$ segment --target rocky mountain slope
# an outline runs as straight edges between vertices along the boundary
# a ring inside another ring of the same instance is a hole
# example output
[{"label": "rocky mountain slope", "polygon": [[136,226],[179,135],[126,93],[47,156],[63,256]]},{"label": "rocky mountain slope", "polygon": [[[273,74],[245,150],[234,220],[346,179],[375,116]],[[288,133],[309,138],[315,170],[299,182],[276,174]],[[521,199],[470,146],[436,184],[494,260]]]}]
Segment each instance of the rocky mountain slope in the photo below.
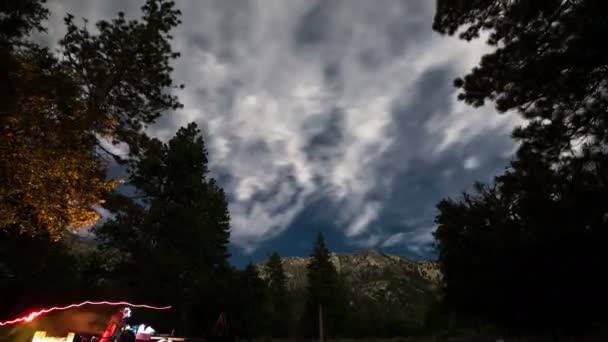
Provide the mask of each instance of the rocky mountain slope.
[{"label": "rocky mountain slope", "polygon": [[[402,258],[398,256],[385,254],[375,251],[367,250],[355,252],[351,254],[338,254],[332,253],[331,260],[338,272],[344,276],[348,283],[359,286],[363,282],[379,282],[398,279],[422,282],[428,289],[436,289],[441,279],[441,275],[438,264],[432,261],[414,261]],[[307,266],[309,262],[309,257],[283,257],[283,267],[288,277],[288,289],[299,289],[306,287]],[[262,263],[257,265],[261,277],[266,278],[266,266]]]},{"label": "rocky mountain slope", "polygon": [[[344,277],[346,284],[358,302],[350,305],[359,306],[375,306],[389,315],[398,315],[407,320],[420,323],[431,305],[436,302],[441,276],[437,263],[429,261],[411,261],[397,256],[384,254],[374,251],[362,251],[349,254],[331,254],[331,260],[340,274]],[[293,292],[301,292],[307,285],[307,266],[310,258],[302,257],[287,257],[282,259],[288,282],[288,288]],[[258,270],[262,278],[267,278],[267,273],[264,264],[258,264]]]}]

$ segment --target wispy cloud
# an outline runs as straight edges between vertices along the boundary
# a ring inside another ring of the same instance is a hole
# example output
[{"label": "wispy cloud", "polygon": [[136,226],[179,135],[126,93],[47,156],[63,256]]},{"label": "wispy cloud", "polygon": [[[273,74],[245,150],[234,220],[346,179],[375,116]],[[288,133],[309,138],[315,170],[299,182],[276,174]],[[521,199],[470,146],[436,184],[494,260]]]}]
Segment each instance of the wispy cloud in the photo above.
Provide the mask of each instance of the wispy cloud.
[{"label": "wispy cloud", "polygon": [[371,222],[377,218],[380,209],[380,205],[375,202],[370,202],[372,203],[367,203],[360,215],[356,215],[354,220],[348,227],[346,231],[346,237],[353,237],[365,232]]},{"label": "wispy cloud", "polygon": [[405,232],[401,232],[391,235],[381,243],[381,247],[393,247],[401,245],[415,254],[423,255],[431,251],[433,247],[432,227],[421,227],[411,231]]},{"label": "wispy cloud", "polygon": [[405,237],[405,233],[401,232],[400,233],[396,233],[388,237],[381,245],[383,247],[391,247],[396,245],[402,243]]}]

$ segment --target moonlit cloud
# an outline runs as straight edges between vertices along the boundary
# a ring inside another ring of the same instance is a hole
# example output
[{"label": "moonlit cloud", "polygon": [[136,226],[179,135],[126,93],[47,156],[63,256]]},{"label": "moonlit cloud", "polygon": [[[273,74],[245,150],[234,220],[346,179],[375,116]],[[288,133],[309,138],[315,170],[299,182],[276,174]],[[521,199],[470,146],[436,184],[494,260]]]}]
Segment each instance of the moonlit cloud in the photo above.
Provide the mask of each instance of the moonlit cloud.
[{"label": "moonlit cloud", "polygon": [[[451,79],[467,72],[487,49],[482,40],[466,43],[452,37],[442,37],[431,30],[435,2],[427,0],[344,0],[340,1],[282,0],[237,1],[209,0],[205,1],[176,1],[183,14],[183,23],[175,33],[174,47],[183,54],[175,64],[174,77],[178,83],[186,83],[186,89],[179,93],[184,109],[162,118],[150,133],[167,140],[179,126],[195,120],[203,127],[210,153],[213,174],[218,177],[229,195],[232,221],[232,242],[249,254],[268,240],[297,228],[291,226],[294,218],[316,201],[323,200],[328,204],[320,214],[342,231],[347,243],[367,247],[402,247],[417,253],[425,253],[430,242],[435,203],[442,197],[466,189],[475,178],[487,179],[503,166],[514,147],[507,135],[517,122],[514,115],[499,116],[490,108],[474,109],[456,101]],[[112,15],[119,10],[135,16],[138,8],[132,2],[56,0],[49,3],[54,15],[50,23],[59,23],[64,11],[93,19]],[[60,36],[59,24],[49,31],[51,35]]]},{"label": "moonlit cloud", "polygon": [[465,169],[470,170],[479,167],[480,163],[479,159],[474,156],[473,156],[466,158],[463,165]]},{"label": "moonlit cloud", "polygon": [[371,222],[377,218],[379,209],[379,204],[373,202],[366,205],[363,209],[362,213],[355,218],[351,225],[349,225],[346,231],[346,235],[349,237],[353,237],[365,232]]},{"label": "moonlit cloud", "polygon": [[401,232],[402,233],[396,233],[387,238],[382,244],[381,246],[384,247],[389,247],[394,246],[400,243],[402,243],[405,237],[405,233]]}]

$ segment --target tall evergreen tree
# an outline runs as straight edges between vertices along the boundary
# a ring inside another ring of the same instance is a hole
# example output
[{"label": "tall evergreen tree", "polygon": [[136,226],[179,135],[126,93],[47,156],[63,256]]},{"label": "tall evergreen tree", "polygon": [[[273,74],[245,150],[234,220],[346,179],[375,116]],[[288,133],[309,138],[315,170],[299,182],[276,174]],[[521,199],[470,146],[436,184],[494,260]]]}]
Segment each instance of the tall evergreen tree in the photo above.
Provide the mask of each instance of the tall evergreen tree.
[{"label": "tall evergreen tree", "polygon": [[341,279],[337,271],[330,258],[330,252],[326,245],[322,234],[320,232],[315,243],[314,248],[308,268],[307,278],[308,282],[307,287],[307,312],[306,319],[307,331],[310,336],[318,336],[319,332],[319,325],[318,321],[320,312],[323,320],[324,335],[334,337],[340,336],[343,332],[343,321],[346,310],[345,290]]},{"label": "tall evergreen tree", "polygon": [[270,317],[273,337],[287,337],[293,328],[293,314],[288,297],[287,284],[287,280],[281,258],[278,253],[274,252],[269,258],[266,264],[268,276],[269,299],[271,312]]},{"label": "tall evergreen tree", "polygon": [[[606,219],[608,194],[608,179],[605,172],[597,173],[583,162],[556,169],[534,154],[525,154],[521,151],[509,171],[496,178],[493,185],[478,184],[472,194],[466,192],[460,200],[448,199],[439,203],[438,228],[436,232],[440,261],[446,284],[446,302],[454,309],[464,314],[485,317],[488,321],[521,333],[532,331],[577,332],[590,328],[592,322],[607,318],[603,309],[608,303],[608,297],[603,289],[608,285],[604,276],[592,271],[599,268],[608,255],[603,247],[608,240]],[[601,170],[607,170],[608,157],[596,160],[596,166]]]},{"label": "tall evergreen tree", "polygon": [[108,251],[115,249],[123,251],[127,258],[118,265],[115,276],[122,277],[135,290],[133,295],[160,302],[170,301],[184,315],[179,322],[184,329],[194,332],[201,327],[200,322],[212,322],[226,306],[227,284],[231,271],[228,262],[228,248],[230,229],[226,195],[213,179],[208,179],[207,154],[199,129],[192,123],[180,129],[167,145],[157,140],[150,140],[143,151],[143,156],[130,171],[129,184],[137,189],[137,202],[122,198],[122,205],[116,206],[116,218],[95,230]]},{"label": "tall evergreen tree", "polygon": [[256,267],[250,262],[243,271],[238,271],[236,282],[231,285],[236,292],[231,305],[230,315],[232,318],[232,327],[233,333],[243,339],[249,339],[257,337],[268,336],[270,327],[270,323],[268,317],[268,305],[269,295],[267,285],[261,278]]}]

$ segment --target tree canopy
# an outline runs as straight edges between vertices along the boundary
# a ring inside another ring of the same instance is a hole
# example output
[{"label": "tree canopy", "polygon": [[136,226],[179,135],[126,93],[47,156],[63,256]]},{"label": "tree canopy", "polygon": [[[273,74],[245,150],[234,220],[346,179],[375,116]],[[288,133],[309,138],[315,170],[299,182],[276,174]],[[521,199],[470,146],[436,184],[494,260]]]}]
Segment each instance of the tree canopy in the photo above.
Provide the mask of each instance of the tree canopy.
[{"label": "tree canopy", "polygon": [[608,62],[606,44],[598,43],[608,32],[608,4],[604,1],[589,0],[519,1],[473,1],[439,0],[434,25],[434,30],[451,35],[459,32],[462,39],[476,39],[485,31],[489,33],[488,43],[495,47],[469,74],[454,81],[461,90],[459,99],[477,107],[492,100],[500,112],[518,111],[527,123],[514,131],[513,136],[522,143],[510,166],[489,185],[477,184],[473,190],[456,199],[445,199],[438,204],[436,239],[442,269],[445,279],[445,302],[461,313],[484,318],[489,322],[519,333],[527,331],[580,332],[607,318],[602,309],[608,302],[603,274],[597,272],[606,256],[608,206],[604,205],[608,193],[606,171],[607,160]]},{"label": "tree canopy", "polygon": [[[555,170],[536,156],[520,154],[510,170],[496,179],[493,185],[478,184],[473,194],[465,193],[461,199],[444,199],[438,206],[440,213],[437,218],[438,228],[436,232],[441,263],[447,287],[446,299],[449,304],[467,314],[480,315],[511,329],[534,330],[563,328],[577,330],[604,316],[603,309],[608,302],[603,288],[608,284],[597,271],[607,256],[604,245],[607,240],[606,229],[607,197],[606,176],[586,169],[583,163]],[[608,159],[597,160],[598,167],[604,170]]]},{"label": "tree canopy", "polygon": [[119,250],[125,257],[115,267],[110,276],[114,279],[121,279],[133,289],[132,295],[159,302],[170,301],[189,318],[177,323],[188,332],[201,327],[195,322],[215,320],[225,304],[225,296],[231,271],[228,262],[228,247],[230,231],[230,221],[225,193],[212,179],[208,177],[207,154],[200,132],[196,124],[192,123],[180,129],[167,144],[152,138],[142,149],[142,158],[136,162],[130,172],[128,183],[136,189],[136,200],[118,194],[113,209],[116,216],[95,230],[107,253]]},{"label": "tree canopy", "polygon": [[608,32],[608,3],[601,0],[563,0],[529,1],[489,0],[480,1],[438,0],[433,28],[440,33],[452,35],[458,32],[461,39],[471,40],[479,38],[482,33],[488,32],[488,43],[496,49],[482,58],[479,64],[467,75],[454,81],[461,90],[458,98],[476,107],[492,100],[500,112],[516,110],[528,120],[527,127],[515,130],[514,136],[546,156],[557,158],[563,152],[568,152],[582,142],[597,146],[605,145],[608,141],[608,125],[606,113],[608,106],[608,45],[601,43]]},{"label": "tree canopy", "polygon": [[96,207],[101,205],[117,184],[117,180],[107,180],[106,175],[110,152],[103,147],[102,139],[115,143],[126,143],[133,154],[137,154],[145,125],[153,123],[164,110],[179,108],[180,104],[171,92],[172,88],[170,60],[179,57],[170,46],[170,30],[179,24],[179,11],[175,9],[172,1],[150,0],[142,7],[141,20],[126,20],[123,13],[111,21],[98,21],[95,32],[91,34],[86,25],[78,26],[71,15],[66,16],[67,33],[61,41],[59,55],[30,41],[29,34],[31,30],[43,30],[42,23],[48,14],[40,0],[4,1],[0,7],[0,46],[0,74],[3,90],[0,98],[0,230],[15,227],[32,235],[45,230],[56,240],[66,227],[78,228],[90,225],[99,218]]}]

